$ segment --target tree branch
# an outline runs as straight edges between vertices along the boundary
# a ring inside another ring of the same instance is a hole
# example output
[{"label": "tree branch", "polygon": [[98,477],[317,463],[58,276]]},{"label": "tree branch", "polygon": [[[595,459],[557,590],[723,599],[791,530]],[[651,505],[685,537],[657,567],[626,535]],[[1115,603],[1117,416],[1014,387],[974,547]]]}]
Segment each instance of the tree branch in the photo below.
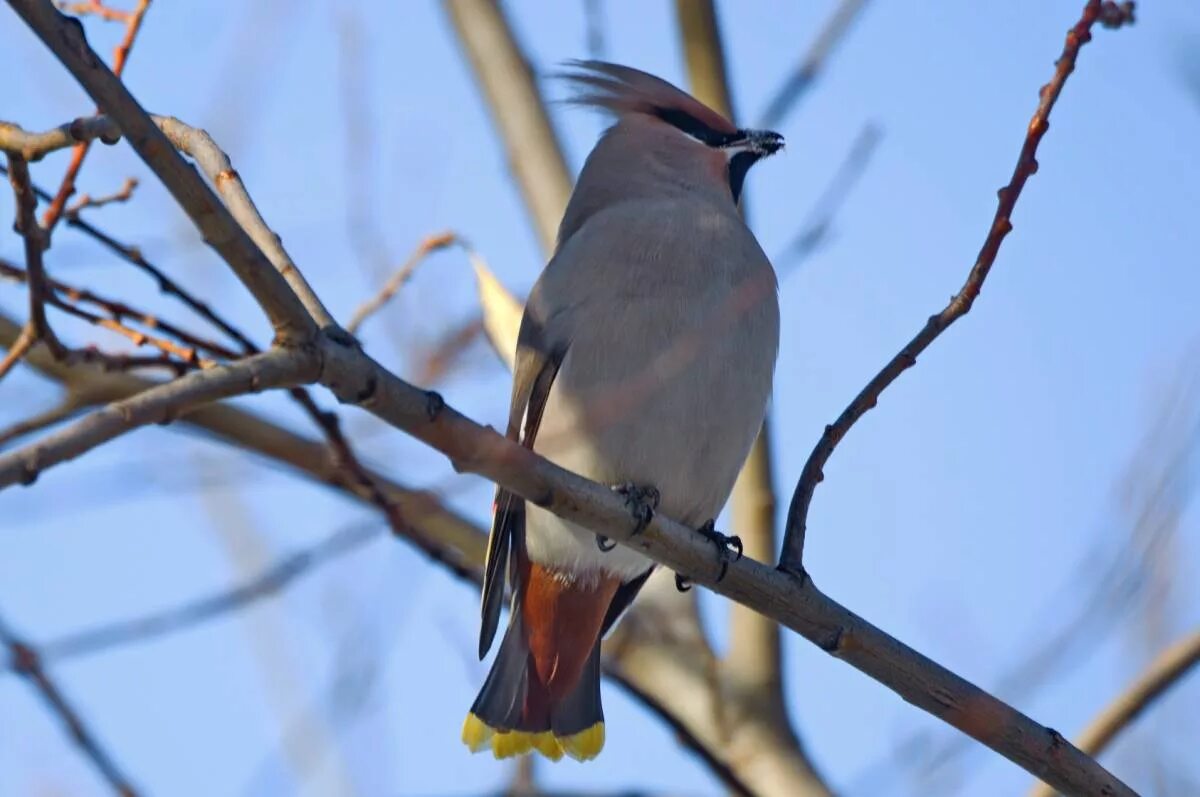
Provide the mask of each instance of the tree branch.
[{"label": "tree branch", "polygon": [[[123,39],[114,50],[112,71],[115,76],[120,77],[124,70],[128,57],[150,4],[150,0],[139,0],[133,12],[115,12],[121,16],[112,16],[113,12],[105,7],[97,0],[92,0],[88,5],[71,9],[81,13],[97,13],[109,20],[117,19],[124,22],[126,30]],[[67,201],[75,191],[75,181],[91,146],[91,140],[84,140],[75,146],[71,161],[58,189],[42,219],[42,223],[48,240],[54,228],[65,209]]]},{"label": "tree branch", "polygon": [[[1049,115],[1075,65],[1080,48],[1091,39],[1091,29],[1102,16],[1108,19],[1115,4],[1088,0],[1080,20],[1070,29],[1051,81],[1040,90],[1040,102],[1031,120],[1010,183],[998,191],[998,206],[982,247],[964,285],[943,310],[929,318],[924,326],[860,392],[834,423],[828,426],[806,462],[789,507],[780,568],[796,574],[803,573],[803,552],[809,507],[817,485],[824,478],[823,469],[834,449],[860,417],[876,405],[881,393],[906,370],[916,364],[917,357],[954,322],[969,312],[993,265],[1002,242],[1012,228],[1011,215],[1027,180],[1038,168],[1036,157],[1037,147],[1049,127]],[[1108,28],[1117,25],[1106,21]]]},{"label": "tree branch", "polygon": [[554,249],[559,224],[571,193],[572,181],[563,152],[544,104],[531,67],[518,45],[499,4],[493,0],[448,0],[445,7],[457,34],[461,46],[469,58],[478,84],[489,105],[493,120],[505,145],[508,161],[523,197],[544,253]]},{"label": "tree branch", "polygon": [[78,21],[61,15],[48,0],[8,0],[9,4],[68,69],[97,103],[116,123],[139,156],[158,177],[200,231],[205,241],[216,250],[250,291],[272,322],[278,340],[300,342],[310,338],[314,330],[314,320],[280,274],[199,176],[183,159],[122,83],[89,47]]},{"label": "tree branch", "polygon": [[458,236],[451,232],[444,232],[426,237],[404,263],[387,281],[377,294],[366,301],[356,310],[347,326],[347,331],[353,334],[357,334],[362,325],[368,317],[380,310],[411,278],[416,269],[428,255],[459,242]]},{"label": "tree branch", "polygon": [[[1099,714],[1093,720],[1077,738],[1076,744],[1084,753],[1098,757],[1117,736],[1157,699],[1183,679],[1200,661],[1200,631],[1196,631],[1161,652],[1127,689]],[[1042,782],[1031,791],[1029,797],[1053,797],[1056,790]]]},{"label": "tree branch", "polygon": [[27,680],[33,686],[50,709],[60,720],[80,750],[89,760],[115,792],[122,797],[136,797],[136,791],[77,713],[63,695],[55,683],[43,669],[38,651],[23,641],[0,618],[0,643],[8,649],[13,670]]},{"label": "tree branch", "polygon": [[32,484],[45,468],[74,458],[128,431],[150,423],[167,424],[192,407],[230,397],[277,387],[288,387],[313,380],[319,366],[312,352],[307,350],[276,349],[235,362],[192,373],[96,411],[68,427],[21,449],[0,456],[0,488],[16,483]]},{"label": "tree branch", "polygon": [[409,385],[378,365],[359,349],[321,337],[319,352],[278,350],[234,364],[192,374],[101,410],[28,448],[0,458],[0,487],[24,479],[138,425],[162,420],[196,400],[213,400],[251,389],[251,373],[260,369],[259,387],[318,376],[342,401],[356,404],[445,454],[458,470],[480,474],[555,514],[637,549],[654,560],[776,620],[900,694],[905,699],[967,733],[1039,777],[1070,793],[1133,795],[1133,791],[1061,737],[866,622],[818,591],[809,579],[799,579],[748,558],[730,564],[723,580],[715,581],[722,567],[713,558],[711,545],[689,528],[660,515],[636,538],[625,502],[608,488],[571,473],[458,413],[434,394]]}]

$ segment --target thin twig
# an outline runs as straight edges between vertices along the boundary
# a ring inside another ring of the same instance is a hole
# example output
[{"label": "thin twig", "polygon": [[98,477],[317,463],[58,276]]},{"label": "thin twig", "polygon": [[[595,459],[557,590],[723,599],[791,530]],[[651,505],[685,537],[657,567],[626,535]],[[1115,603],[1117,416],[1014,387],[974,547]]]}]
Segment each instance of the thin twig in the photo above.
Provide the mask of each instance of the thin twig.
[{"label": "thin twig", "polygon": [[775,93],[761,117],[758,126],[771,129],[783,122],[814,82],[836,46],[841,43],[866,4],[866,0],[842,0],[822,29],[796,68]]},{"label": "thin twig", "polygon": [[121,187],[115,192],[95,198],[86,193],[79,196],[78,200],[69,206],[65,212],[68,217],[77,216],[82,210],[90,208],[98,208],[110,204],[127,202],[132,198],[134,190],[138,187],[139,182],[136,178],[130,177],[123,182]]},{"label": "thin twig", "polygon": [[42,699],[63,724],[78,748],[90,761],[116,793],[122,797],[135,797],[137,792],[78,714],[43,668],[39,652],[21,639],[0,618],[0,643],[8,649],[12,669],[27,680],[35,688]]},{"label": "thin twig", "polygon": [[195,626],[243,609],[263,599],[275,597],[302,577],[311,574],[323,565],[352,552],[379,536],[378,522],[355,524],[338,531],[317,543],[286,556],[251,580],[236,587],[137,617],[109,623],[41,643],[39,647],[43,661],[56,662],[95,654],[112,648],[151,641]]},{"label": "thin twig", "polygon": [[101,0],[84,0],[80,2],[66,2],[62,0],[55,0],[55,6],[61,11],[79,16],[94,15],[107,21],[122,22],[129,22],[130,12],[110,8],[102,3]]},{"label": "thin twig", "polygon": [[[86,3],[77,3],[69,9],[78,13],[98,14],[107,19],[118,19],[126,24],[124,37],[114,50],[112,72],[119,77],[123,72],[131,49],[140,29],[151,0],[140,0],[132,12],[114,12],[101,4],[98,0],[90,0]],[[82,141],[76,145],[70,163],[58,189],[42,219],[42,225],[49,237],[66,207],[66,203],[75,190],[75,181],[91,146],[91,141]]]},{"label": "thin twig", "polygon": [[60,15],[47,0],[8,0],[10,5],[91,96],[119,126],[124,136],[144,163],[152,170],[210,245],[218,252],[253,296],[272,324],[278,341],[297,346],[310,339],[318,327],[304,304],[291,287],[297,280],[290,281],[278,270],[217,196],[183,157],[123,84],[90,48],[79,25]]},{"label": "thin twig", "polygon": [[[1092,721],[1077,738],[1076,745],[1088,755],[1099,756],[1120,733],[1156,700],[1177,684],[1200,663],[1200,631],[1196,631],[1165,649],[1155,658],[1133,683],[1098,715]],[[1033,788],[1028,797],[1051,797],[1057,792],[1042,782]]]},{"label": "thin twig", "polygon": [[39,412],[0,431],[0,446],[3,446],[21,437],[44,429],[74,417],[92,404],[87,398],[74,391],[69,390],[61,401],[49,409]]},{"label": "thin twig", "polygon": [[[138,325],[159,331],[193,349],[204,351],[221,359],[238,359],[241,354],[211,340],[203,338],[172,323],[120,301],[101,296],[89,290],[77,287],[56,279],[49,279],[48,284],[53,291],[46,301],[53,306],[78,316],[78,312],[70,303],[81,303],[95,306],[107,313],[110,318],[97,321],[92,313],[79,316],[105,327],[111,321],[120,324],[127,319],[135,321]],[[28,278],[27,272],[0,258],[0,277],[24,283]],[[132,338],[138,331],[125,327],[121,334]],[[247,354],[258,353],[256,349],[241,352]],[[171,352],[183,355],[185,360],[190,360],[190,356],[179,352]]]},{"label": "thin twig", "polygon": [[859,418],[875,406],[881,393],[906,370],[916,364],[917,357],[956,320],[968,313],[993,265],[1002,242],[1012,228],[1011,215],[1027,179],[1038,169],[1036,157],[1037,147],[1049,127],[1048,117],[1075,65],[1080,48],[1091,39],[1091,29],[1109,5],[1096,0],[1089,0],[1079,21],[1068,31],[1062,54],[1056,63],[1054,77],[1040,91],[1040,102],[1031,120],[1010,183],[999,190],[998,206],[981,250],[963,286],[944,309],[931,317],[917,334],[859,393],[833,424],[828,426],[805,464],[789,508],[780,568],[795,574],[803,573],[803,552],[809,507],[817,485],[824,478],[823,469],[834,449]]},{"label": "thin twig", "polygon": [[44,232],[36,220],[37,199],[33,192],[26,159],[10,152],[8,156],[8,175],[14,194],[16,208],[15,229],[22,238],[29,286],[29,319],[27,323],[27,331],[19,345],[13,347],[0,365],[0,379],[4,376],[23,355],[37,342],[44,342],[55,357],[62,357],[66,355],[66,350],[49,326],[45,311],[45,304],[48,291],[44,269],[43,256],[45,245]]},{"label": "thin twig", "polygon": [[377,294],[362,304],[354,313],[346,328],[348,332],[356,335],[367,318],[382,308],[410,279],[417,268],[428,255],[459,242],[458,236],[452,232],[444,232],[425,237],[405,262],[387,281]]}]

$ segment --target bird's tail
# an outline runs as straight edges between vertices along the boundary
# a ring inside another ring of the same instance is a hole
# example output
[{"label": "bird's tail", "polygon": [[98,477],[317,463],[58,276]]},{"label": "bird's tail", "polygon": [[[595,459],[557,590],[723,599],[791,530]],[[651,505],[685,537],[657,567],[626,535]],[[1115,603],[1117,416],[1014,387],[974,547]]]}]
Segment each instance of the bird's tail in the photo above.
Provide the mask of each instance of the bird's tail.
[{"label": "bird's tail", "polygon": [[515,611],[491,670],[463,725],[462,740],[474,753],[490,748],[496,758],[505,758],[536,751],[552,760],[558,761],[565,754],[581,762],[596,757],[603,747],[605,736],[600,690],[600,641],[596,641],[576,684],[561,697],[556,698],[538,676],[519,612]]}]

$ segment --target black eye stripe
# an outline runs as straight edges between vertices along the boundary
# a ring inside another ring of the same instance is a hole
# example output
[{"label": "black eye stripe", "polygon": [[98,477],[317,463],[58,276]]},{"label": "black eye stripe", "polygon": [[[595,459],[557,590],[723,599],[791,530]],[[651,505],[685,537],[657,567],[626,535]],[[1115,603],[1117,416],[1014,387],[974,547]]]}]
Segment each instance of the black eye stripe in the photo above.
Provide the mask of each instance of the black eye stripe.
[{"label": "black eye stripe", "polygon": [[725,147],[737,141],[744,136],[739,133],[726,133],[715,130],[687,112],[676,109],[661,109],[656,109],[656,117],[711,147]]}]

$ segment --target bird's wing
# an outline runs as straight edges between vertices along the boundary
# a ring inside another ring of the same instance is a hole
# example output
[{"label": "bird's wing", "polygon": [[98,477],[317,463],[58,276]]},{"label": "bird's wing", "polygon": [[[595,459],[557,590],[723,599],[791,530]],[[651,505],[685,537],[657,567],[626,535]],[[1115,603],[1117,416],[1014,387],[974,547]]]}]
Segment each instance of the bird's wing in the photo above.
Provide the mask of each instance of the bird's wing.
[{"label": "bird's wing", "polygon": [[[507,436],[532,450],[550,390],[566,352],[566,344],[550,345],[545,330],[528,309],[521,324],[514,369],[514,381]],[[478,656],[482,659],[490,647],[498,627],[506,581],[505,576],[514,538],[524,538],[525,504],[523,499],[502,488],[497,488],[492,526],[490,531],[485,561]]]}]

